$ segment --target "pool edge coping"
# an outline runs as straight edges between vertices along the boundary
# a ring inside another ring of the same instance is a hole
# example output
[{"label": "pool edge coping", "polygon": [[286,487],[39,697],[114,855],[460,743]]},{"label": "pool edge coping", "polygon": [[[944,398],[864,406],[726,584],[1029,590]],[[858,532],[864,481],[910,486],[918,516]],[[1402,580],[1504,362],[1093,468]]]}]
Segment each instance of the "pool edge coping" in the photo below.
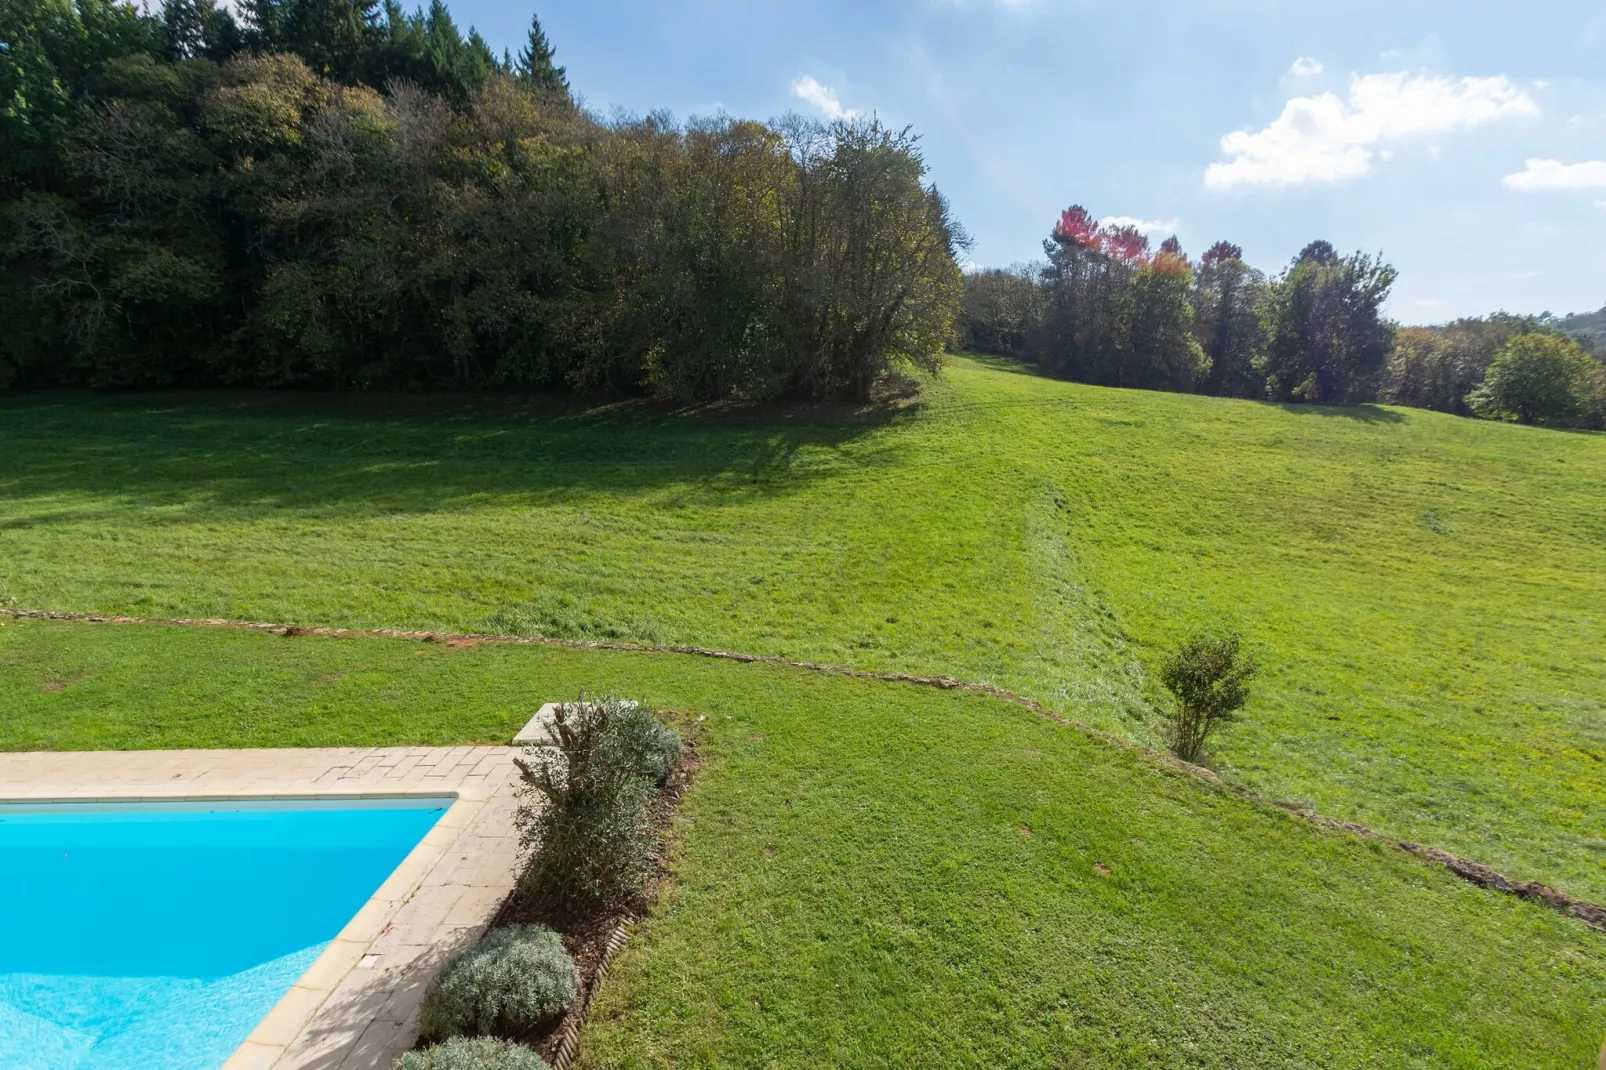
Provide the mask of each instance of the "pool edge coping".
[{"label": "pool edge coping", "polygon": [[[484,800],[468,798],[453,790],[450,805],[307,968],[285,992],[228,1059],[221,1070],[244,1070],[261,1066],[284,1067],[288,1057],[342,983],[362,965],[387,925],[423,886],[483,806]],[[301,795],[293,798],[333,801],[369,798],[426,798],[430,795],[387,795],[372,793]],[[466,809],[473,810],[466,821],[447,823]],[[333,1065],[346,1066],[346,1058]],[[495,912],[484,921],[488,925]]]}]

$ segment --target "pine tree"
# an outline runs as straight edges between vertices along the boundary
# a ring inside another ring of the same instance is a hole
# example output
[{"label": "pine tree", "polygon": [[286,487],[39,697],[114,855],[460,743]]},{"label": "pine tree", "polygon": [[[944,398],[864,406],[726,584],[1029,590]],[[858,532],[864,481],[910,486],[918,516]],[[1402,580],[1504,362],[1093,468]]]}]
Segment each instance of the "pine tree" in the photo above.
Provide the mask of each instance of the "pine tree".
[{"label": "pine tree", "polygon": [[212,0],[162,0],[160,16],[165,42],[165,53],[169,59],[179,60],[203,56],[218,61],[225,60],[240,50],[243,44],[241,31],[229,9],[218,5]]},{"label": "pine tree", "polygon": [[567,81],[565,68],[556,66],[553,61],[555,53],[542,28],[538,16],[533,16],[527,46],[520,52],[517,63],[517,75],[521,83],[538,90],[569,95],[569,85]]},{"label": "pine tree", "polygon": [[204,30],[197,5],[190,0],[163,0],[160,14],[166,46],[166,54],[168,59],[186,59],[202,53],[204,47]]},{"label": "pine tree", "polygon": [[379,30],[379,0],[280,0],[280,39],[277,43],[279,48],[297,53],[315,71],[340,80],[353,80],[360,71],[364,52],[377,37]]},{"label": "pine tree", "polygon": [[277,51],[282,44],[287,3],[282,3],[278,0],[240,0],[239,11],[246,31],[245,36],[247,45],[254,50],[265,51]]}]

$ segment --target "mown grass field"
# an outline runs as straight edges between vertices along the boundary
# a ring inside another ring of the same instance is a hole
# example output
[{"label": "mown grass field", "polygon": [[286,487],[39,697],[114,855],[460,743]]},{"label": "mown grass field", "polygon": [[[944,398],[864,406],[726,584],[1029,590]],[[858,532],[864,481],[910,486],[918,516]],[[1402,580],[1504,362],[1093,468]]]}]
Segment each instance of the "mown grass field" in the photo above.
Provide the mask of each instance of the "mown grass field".
[{"label": "mown grass field", "polygon": [[0,744],[64,748],[468,743],[505,741],[539,701],[610,689],[699,714],[703,772],[682,804],[675,883],[619,959],[587,1026],[582,1064],[589,1067],[786,1066],[1579,1067],[1591,1060],[1606,1010],[1606,944],[1599,933],[1545,908],[1481,890],[1409,855],[1290,817],[993,698],[680,656],[485,645],[469,649],[387,639],[327,639],[219,629],[13,621],[0,628],[0,693],[8,697]]},{"label": "mown grass field", "polygon": [[1425,412],[1374,407],[1326,410],[1093,388],[1044,380],[1001,365],[959,358],[916,406],[868,415],[796,410],[701,414],[559,401],[321,398],[276,395],[28,396],[0,400],[0,602],[31,607],[168,616],[224,616],[349,626],[402,626],[704,644],[868,667],[946,673],[1016,689],[1101,728],[1153,743],[1154,666],[1187,631],[1207,625],[1240,627],[1267,671],[1242,723],[1221,740],[1214,765],[1245,785],[1603,900],[1606,896],[1606,437],[1467,421]]}]

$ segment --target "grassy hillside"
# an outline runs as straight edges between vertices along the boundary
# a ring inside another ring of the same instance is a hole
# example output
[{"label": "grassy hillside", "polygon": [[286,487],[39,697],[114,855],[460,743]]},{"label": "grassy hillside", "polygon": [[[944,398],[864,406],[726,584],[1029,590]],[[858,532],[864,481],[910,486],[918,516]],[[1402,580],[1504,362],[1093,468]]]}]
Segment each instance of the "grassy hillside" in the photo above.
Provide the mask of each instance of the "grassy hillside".
[{"label": "grassy hillside", "polygon": [[961,359],[916,407],[873,416],[814,413],[687,414],[635,407],[268,396],[24,397],[0,402],[0,601],[57,609],[262,618],[320,624],[414,626],[701,643],[872,667],[944,672],[1014,688],[1131,739],[1151,739],[1152,666],[1191,627],[1225,623],[1242,628],[1268,671],[1243,723],[1223,740],[1216,766],[1252,787],[1606,899],[1606,509],[1606,436],[1538,430],[1386,408],[1323,410],[1081,387]]},{"label": "grassy hillside", "polygon": [[1606,1006],[1606,946],[1600,934],[1543,907],[1480,890],[1407,854],[1296,820],[994,699],[686,657],[502,646],[461,649],[392,640],[293,638],[241,631],[21,621],[0,626],[0,745],[68,748],[226,745],[436,744],[505,741],[538,702],[588,689],[621,691],[702,715],[703,768],[679,815],[676,883],[621,957],[587,1028],[585,1066],[703,1066],[1192,1066],[1578,1067],[1591,1059]]}]

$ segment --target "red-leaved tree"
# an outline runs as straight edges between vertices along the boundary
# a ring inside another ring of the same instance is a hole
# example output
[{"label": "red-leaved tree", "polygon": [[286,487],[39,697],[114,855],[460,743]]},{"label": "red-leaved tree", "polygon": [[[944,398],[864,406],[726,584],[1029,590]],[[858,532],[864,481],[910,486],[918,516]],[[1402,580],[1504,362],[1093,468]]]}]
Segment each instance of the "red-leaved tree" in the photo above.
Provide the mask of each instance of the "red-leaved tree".
[{"label": "red-leaved tree", "polygon": [[1175,238],[1152,255],[1148,239],[1134,225],[1103,224],[1079,204],[1064,210],[1044,248],[1049,261],[1040,273],[1042,302],[1038,328],[1031,334],[1027,349],[1049,374],[1105,385],[1188,391],[1209,367],[1191,330],[1192,311],[1188,299],[1192,268]]},{"label": "red-leaved tree", "polygon": [[1081,205],[1074,205],[1064,211],[1054,229],[1052,237],[1059,242],[1097,251],[1102,251],[1103,236],[1101,224],[1095,219]]}]

